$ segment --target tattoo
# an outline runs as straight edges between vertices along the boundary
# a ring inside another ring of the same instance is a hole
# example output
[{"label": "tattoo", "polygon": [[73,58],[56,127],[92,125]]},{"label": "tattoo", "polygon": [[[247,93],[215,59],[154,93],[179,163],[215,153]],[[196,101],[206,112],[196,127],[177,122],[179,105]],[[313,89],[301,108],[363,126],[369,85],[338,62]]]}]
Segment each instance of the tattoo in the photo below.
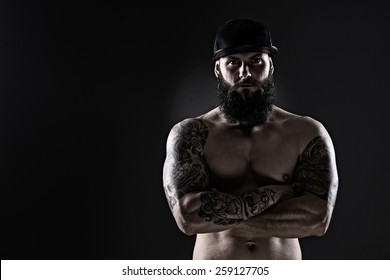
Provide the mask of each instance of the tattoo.
[{"label": "tattoo", "polygon": [[168,170],[163,172],[168,172],[165,177],[169,179],[165,191],[171,210],[177,202],[177,200],[184,196],[185,194],[195,190],[199,190],[206,187],[208,183],[208,171],[203,156],[204,147],[208,134],[208,129],[201,119],[192,119],[194,120],[184,122],[174,127],[174,143],[173,150],[167,159]]},{"label": "tattoo", "polygon": [[326,143],[326,138],[318,136],[311,141],[300,156],[294,171],[294,181],[303,187],[304,191],[312,193],[316,195],[320,198],[328,201],[334,207],[336,196],[336,188],[333,184],[332,180],[331,159],[330,151]]},{"label": "tattoo", "polygon": [[233,195],[216,192],[205,192],[201,194],[201,207],[198,213],[200,217],[204,218],[208,222],[213,222],[218,225],[224,225],[237,224],[245,220],[258,214],[274,204],[274,198],[275,192],[270,189],[266,189],[261,191],[257,190],[241,195]]}]

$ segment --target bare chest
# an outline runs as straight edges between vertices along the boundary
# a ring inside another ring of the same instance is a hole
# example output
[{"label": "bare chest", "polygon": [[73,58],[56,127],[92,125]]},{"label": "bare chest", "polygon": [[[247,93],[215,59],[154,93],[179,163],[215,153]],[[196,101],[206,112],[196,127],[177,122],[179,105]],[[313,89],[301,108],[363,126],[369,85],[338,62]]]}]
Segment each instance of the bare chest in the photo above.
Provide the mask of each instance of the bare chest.
[{"label": "bare chest", "polygon": [[245,132],[238,130],[219,130],[211,131],[206,143],[204,156],[210,172],[211,185],[216,187],[222,191],[230,192],[243,191],[252,188],[264,185],[286,183],[291,182],[296,162],[298,158],[299,151],[296,137],[292,134],[282,128],[273,127],[264,127]]}]

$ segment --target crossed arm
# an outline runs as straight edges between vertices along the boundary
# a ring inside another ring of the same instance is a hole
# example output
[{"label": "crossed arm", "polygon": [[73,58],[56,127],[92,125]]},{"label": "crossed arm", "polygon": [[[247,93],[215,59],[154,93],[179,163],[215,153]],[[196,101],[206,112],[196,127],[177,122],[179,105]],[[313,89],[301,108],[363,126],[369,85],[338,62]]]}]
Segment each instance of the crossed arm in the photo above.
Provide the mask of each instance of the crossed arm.
[{"label": "crossed arm", "polygon": [[191,119],[178,124],[171,131],[167,143],[167,156],[164,165],[163,178],[164,190],[174,217],[180,229],[185,233],[191,235],[196,233],[215,232],[225,230],[249,219],[259,214],[281,200],[293,196],[292,187],[276,185],[264,186],[241,194],[230,194],[218,191],[209,186],[209,173],[203,157],[203,149],[208,133],[208,129],[201,120]]},{"label": "crossed arm", "polygon": [[253,230],[258,235],[265,237],[297,238],[314,235],[319,236],[325,234],[328,228],[331,218],[336,199],[338,187],[338,178],[336,166],[334,149],[330,138],[326,131],[322,128],[322,135],[314,138],[306,147],[304,151],[299,158],[294,173],[294,182],[301,191],[301,194],[293,199],[282,201],[275,205],[267,211],[255,217],[246,224],[246,230]]},{"label": "crossed arm", "polygon": [[299,159],[294,174],[295,189],[301,190],[303,194],[298,197],[294,197],[292,185],[273,185],[265,186],[240,194],[229,194],[218,191],[209,186],[209,173],[203,157],[203,148],[208,135],[208,128],[200,119],[191,119],[178,124],[171,130],[167,143],[167,157],[164,165],[163,178],[164,190],[174,217],[180,229],[187,234],[223,231],[245,221],[248,229],[265,236],[276,236],[290,238],[311,235],[320,235],[328,226],[337,191],[337,175],[335,168],[333,149],[330,141],[321,136],[315,138],[307,147]]}]

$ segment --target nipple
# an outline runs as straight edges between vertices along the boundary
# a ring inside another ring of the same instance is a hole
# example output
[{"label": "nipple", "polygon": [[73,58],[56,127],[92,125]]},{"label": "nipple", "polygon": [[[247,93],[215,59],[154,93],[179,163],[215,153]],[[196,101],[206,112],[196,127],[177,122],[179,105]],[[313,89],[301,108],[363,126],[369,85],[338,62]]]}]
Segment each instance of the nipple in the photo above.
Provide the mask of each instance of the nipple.
[{"label": "nipple", "polygon": [[289,181],[290,180],[290,176],[289,175],[285,173],[285,175],[284,173],[282,177],[284,181]]}]

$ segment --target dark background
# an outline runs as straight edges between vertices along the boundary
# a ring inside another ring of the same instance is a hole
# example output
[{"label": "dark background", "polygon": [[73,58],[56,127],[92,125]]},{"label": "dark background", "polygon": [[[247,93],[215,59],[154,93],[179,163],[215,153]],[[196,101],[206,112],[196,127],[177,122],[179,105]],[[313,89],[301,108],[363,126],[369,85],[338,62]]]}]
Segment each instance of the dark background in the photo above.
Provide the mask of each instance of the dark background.
[{"label": "dark background", "polygon": [[162,167],[165,155],[165,142],[171,126],[183,118],[200,115],[215,106],[215,81],[212,70],[212,47],[215,31],[220,24],[233,17],[246,16],[264,20],[271,27],[273,40],[280,52],[274,59],[278,105],[295,113],[312,116],[323,123],[331,135],[335,146],[340,179],[338,199],[329,231],[325,236],[305,238],[301,241],[304,259],[390,259],[389,146],[389,21],[386,1],[345,2],[339,1],[220,1],[206,4],[194,1],[175,4],[107,4],[88,2],[69,4],[10,1],[0,1],[0,107],[1,259],[191,259],[194,237],[186,236],[177,228],[165,199],[162,186]]}]

